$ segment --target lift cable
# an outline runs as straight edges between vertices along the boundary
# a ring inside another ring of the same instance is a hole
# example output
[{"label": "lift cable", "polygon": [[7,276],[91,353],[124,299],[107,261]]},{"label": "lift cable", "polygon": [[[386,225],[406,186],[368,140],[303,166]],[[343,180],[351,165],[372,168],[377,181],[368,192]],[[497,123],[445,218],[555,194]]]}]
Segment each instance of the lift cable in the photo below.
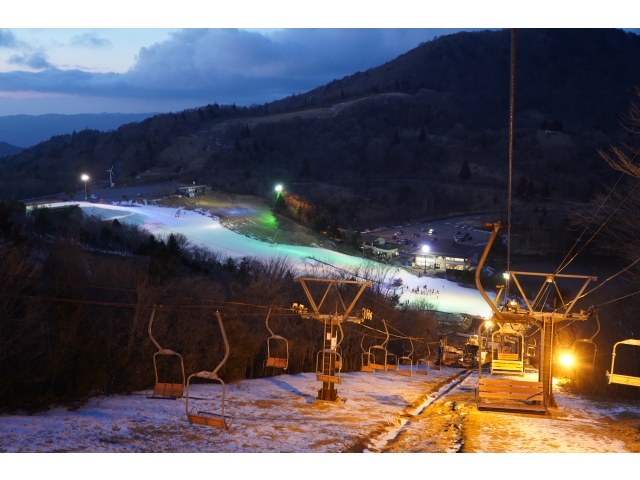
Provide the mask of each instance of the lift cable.
[{"label": "lift cable", "polygon": [[[640,257],[623,269],[606,279],[598,285],[592,289],[578,297],[575,300],[581,299],[592,293],[614,278],[630,269],[640,261]],[[566,307],[569,303],[565,303],[553,311],[557,311],[558,309]],[[606,302],[599,305],[603,305],[612,302]],[[620,297],[625,299],[626,297]],[[626,296],[631,296],[630,294]],[[634,295],[636,294],[631,294]]]},{"label": "lift cable", "polygon": [[[635,190],[636,187],[633,187],[627,195],[609,216],[598,228],[586,242],[582,246],[575,254],[575,255],[562,266],[557,269],[556,274],[559,273],[567,267],[586,247],[593,239],[604,227],[608,222],[618,211]],[[576,242],[570,251],[567,255],[568,256],[579,241],[577,239]],[[585,231],[587,230],[590,224],[585,227]],[[582,237],[578,237],[579,240]]]},{"label": "lift cable", "polygon": [[[510,103],[509,126],[509,166],[508,189],[508,209],[507,232],[507,271],[510,271],[511,241],[512,209],[513,157],[513,138],[514,120],[515,112],[514,113],[515,100],[516,59],[517,31],[514,27],[511,31],[511,61],[510,84]],[[507,282],[507,296],[509,295],[509,286]]]}]

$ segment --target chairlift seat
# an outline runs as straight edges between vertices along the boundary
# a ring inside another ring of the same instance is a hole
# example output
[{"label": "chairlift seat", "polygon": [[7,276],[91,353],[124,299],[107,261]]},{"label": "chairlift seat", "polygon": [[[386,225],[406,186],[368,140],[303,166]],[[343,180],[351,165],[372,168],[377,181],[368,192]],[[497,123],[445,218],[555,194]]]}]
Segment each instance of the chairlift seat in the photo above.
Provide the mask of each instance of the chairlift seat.
[{"label": "chairlift seat", "polygon": [[147,398],[172,399],[182,399],[184,392],[184,385],[175,383],[156,383],[154,387],[152,395]]},{"label": "chairlift seat", "polygon": [[318,381],[333,383],[342,384],[342,376],[336,376],[317,373],[316,377]]},{"label": "chairlift seat", "polygon": [[282,368],[286,369],[287,368],[288,360],[287,358],[269,357],[266,362],[266,366],[269,367],[278,368]]},{"label": "chairlift seat", "polygon": [[534,413],[546,413],[546,407],[544,404],[545,396],[542,382],[536,382],[516,381],[508,379],[479,379],[478,387],[476,391],[477,410],[501,410],[522,411]]},{"label": "chairlift seat", "polygon": [[413,376],[413,372],[409,371],[402,370],[398,370],[397,373],[402,376],[406,376],[411,377]]},{"label": "chairlift seat", "polygon": [[219,414],[209,412],[201,411],[197,411],[193,410],[193,411],[187,414],[189,423],[193,424],[197,424],[221,428],[226,429],[230,428],[233,421],[233,417],[225,415],[224,418]]},{"label": "chairlift seat", "polygon": [[618,342],[614,345],[612,357],[611,372],[607,371],[606,374],[609,384],[613,383],[640,387],[640,377],[625,375],[618,374],[614,373],[615,369],[614,368],[617,347],[621,344],[632,345],[640,348],[640,340],[636,339],[628,339]]},{"label": "chairlift seat", "polygon": [[615,383],[616,384],[620,384],[640,387],[640,377],[636,377],[625,375],[615,374],[609,373],[608,370],[606,374],[607,376],[609,384]]}]

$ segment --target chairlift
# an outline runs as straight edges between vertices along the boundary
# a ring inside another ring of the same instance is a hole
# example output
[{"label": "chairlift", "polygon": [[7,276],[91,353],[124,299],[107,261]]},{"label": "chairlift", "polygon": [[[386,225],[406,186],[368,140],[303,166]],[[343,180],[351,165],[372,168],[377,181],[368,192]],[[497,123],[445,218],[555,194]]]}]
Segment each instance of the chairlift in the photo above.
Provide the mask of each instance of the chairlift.
[{"label": "chairlift", "polygon": [[611,374],[608,370],[606,373],[609,385],[610,383],[634,386],[640,387],[640,377],[636,376],[632,376],[619,374],[615,373],[614,367],[616,356],[616,350],[618,346],[622,344],[626,345],[630,345],[640,347],[640,340],[634,339],[628,339],[616,343],[613,348],[611,368]]},{"label": "chairlift", "polygon": [[[225,354],[222,360],[213,371],[203,371],[190,375],[187,380],[186,387],[186,412],[189,423],[193,423],[221,428],[228,430],[233,422],[234,417],[225,415],[225,402],[226,386],[223,380],[218,377],[217,373],[227,360],[229,356],[230,350],[228,341],[220,313],[216,311],[216,315],[223,339],[225,347]],[[222,388],[221,407],[220,414],[214,413],[193,408],[189,411],[189,394],[190,380],[194,377],[220,382]]]},{"label": "chairlift", "polygon": [[[342,384],[343,378],[341,374],[341,368],[338,368],[337,365],[342,365],[342,358],[339,352],[335,349],[323,349],[318,352],[316,366],[316,379],[319,381],[333,383]],[[326,366],[332,362],[334,362],[334,373],[333,375],[325,373],[330,370]]]},{"label": "chairlift", "polygon": [[[341,324],[338,324],[338,331],[340,335],[340,339],[334,347],[319,351],[317,355],[316,370],[316,377],[318,381],[333,383],[342,384],[343,378],[341,374],[342,366],[342,357],[340,344],[344,338],[344,333]],[[330,374],[331,370],[330,365],[332,361],[334,374]]]},{"label": "chairlift", "polygon": [[431,354],[430,349],[428,343],[426,343],[427,353],[424,357],[417,359],[415,367],[415,373],[419,375],[429,375],[428,368],[431,364],[430,358]]},{"label": "chairlift", "polygon": [[386,370],[398,371],[399,367],[398,359],[397,355],[393,354],[394,353],[387,352],[387,365]]},{"label": "chairlift", "polygon": [[[399,375],[413,377],[413,360],[412,355],[413,357],[414,349],[413,343],[411,337],[409,337],[411,348],[410,352],[407,354],[406,350],[402,353],[406,354],[398,358],[398,363],[406,365],[410,365],[408,371],[407,370],[403,370],[398,366],[397,372]],[[403,344],[403,351],[404,349],[404,342]]]},{"label": "chairlift", "polygon": [[[152,327],[156,311],[155,307],[152,311],[148,328],[149,337],[158,349],[158,350],[153,356],[153,361],[155,377],[155,385],[151,394],[147,393],[147,398],[162,399],[181,399],[183,396],[185,384],[185,375],[183,358],[176,352],[172,350],[162,348],[153,336],[152,333]],[[157,365],[157,355],[164,355],[177,356],[180,361],[182,376],[182,383],[178,383],[160,382]]]},{"label": "chairlift", "polygon": [[[490,370],[492,375],[496,373],[524,375],[524,363],[523,359],[524,349],[524,337],[521,332],[507,328],[501,328],[492,334],[492,357]],[[496,342],[496,336],[499,336],[499,342]]]},{"label": "chairlift", "polygon": [[[382,321],[385,328],[386,336],[386,340],[379,345],[374,345],[369,348],[369,355],[370,361],[369,365],[375,370],[379,370],[386,371],[388,366],[388,352],[386,346],[389,340],[389,334],[387,325],[385,320]],[[378,361],[382,359],[382,362]]]},{"label": "chairlift", "polygon": [[363,345],[364,335],[362,335],[360,347],[361,347],[363,353],[361,355],[362,362],[361,371],[364,372],[369,372],[371,373],[375,371],[372,366],[372,362],[371,360],[372,356],[370,352],[364,349]]},{"label": "chairlift", "polygon": [[274,333],[269,326],[269,321],[271,310],[270,308],[267,315],[266,322],[266,327],[269,331],[271,335],[267,340],[267,357],[265,361],[265,369],[268,367],[275,369],[280,369],[287,370],[289,358],[289,350],[288,341],[283,337]]},{"label": "chairlift", "polygon": [[600,324],[597,311],[595,311],[594,316],[597,323],[597,329],[593,336],[588,339],[578,339],[573,342],[571,349],[574,359],[574,364],[575,368],[590,371],[594,369],[597,353],[597,347],[593,340],[598,334],[600,330]]}]

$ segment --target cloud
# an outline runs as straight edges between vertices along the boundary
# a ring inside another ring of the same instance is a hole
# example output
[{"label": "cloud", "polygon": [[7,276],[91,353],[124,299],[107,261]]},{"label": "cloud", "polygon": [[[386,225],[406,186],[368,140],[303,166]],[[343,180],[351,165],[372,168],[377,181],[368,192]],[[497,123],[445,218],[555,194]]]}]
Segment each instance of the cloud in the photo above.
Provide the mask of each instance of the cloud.
[{"label": "cloud", "polygon": [[73,36],[70,40],[70,45],[75,46],[94,48],[100,48],[113,47],[112,42],[108,39],[99,37],[96,33],[85,33],[81,35],[77,35]]},{"label": "cloud", "polygon": [[4,47],[7,48],[13,48],[22,46],[22,42],[18,41],[14,34],[8,30],[0,29],[0,48]]},{"label": "cloud", "polygon": [[8,63],[17,65],[26,66],[38,70],[51,68],[53,67],[48,61],[48,56],[44,53],[38,52],[36,53],[25,53],[21,55],[17,54],[11,56],[7,61]]},{"label": "cloud", "polygon": [[[94,73],[77,70],[63,70],[52,68],[43,54],[14,56],[10,62],[39,69],[48,68],[40,72],[12,72],[0,73],[0,91],[41,91],[103,97],[170,100],[187,99],[201,104],[217,102],[245,105],[270,101],[295,93],[307,91],[335,79],[382,64],[434,37],[455,31],[442,29],[287,29],[265,33],[234,29],[188,29],[174,33],[165,41],[140,49],[134,66],[125,73]],[[75,37],[79,45],[101,40],[94,34],[86,34]]]}]

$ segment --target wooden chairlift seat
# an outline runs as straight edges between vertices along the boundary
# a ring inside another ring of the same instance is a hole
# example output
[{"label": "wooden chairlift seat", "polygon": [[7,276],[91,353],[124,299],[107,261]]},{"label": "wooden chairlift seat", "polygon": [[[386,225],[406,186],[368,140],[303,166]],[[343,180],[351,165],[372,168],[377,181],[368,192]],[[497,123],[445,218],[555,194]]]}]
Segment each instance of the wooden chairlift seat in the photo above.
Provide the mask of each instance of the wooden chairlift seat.
[{"label": "wooden chairlift seat", "polygon": [[[337,384],[342,384],[343,378],[341,374],[341,369],[336,367],[336,365],[342,365],[342,361],[340,353],[334,349],[325,349],[318,352],[317,356],[316,371],[316,379],[319,381]],[[333,374],[331,374],[331,369],[328,368],[331,361],[331,356],[335,356],[333,362],[334,370]]]},{"label": "wooden chairlift seat", "polygon": [[425,358],[422,358],[417,360],[416,365],[416,369],[415,373],[419,375],[429,375],[428,369],[429,361],[429,360]]},{"label": "wooden chairlift seat", "polygon": [[[412,377],[414,373],[413,368],[413,358],[412,358],[414,351],[413,342],[411,338],[409,338],[411,346],[411,351],[404,350],[404,355],[397,359],[398,364],[397,369],[397,374],[404,376]],[[400,368],[401,363],[403,365],[409,365],[408,371]]]},{"label": "wooden chairlift seat", "polygon": [[501,329],[493,333],[491,341],[494,346],[498,343],[495,340],[496,335],[504,336],[506,335],[520,337],[519,348],[519,353],[510,353],[497,350],[492,357],[490,368],[491,374],[495,374],[499,373],[506,374],[511,374],[524,375],[524,337],[521,332],[511,329],[501,328]]},{"label": "wooden chairlift seat", "polygon": [[[398,372],[398,367],[399,367],[398,363],[398,359],[396,355],[391,353],[387,353],[387,362],[386,370],[389,371],[389,370]],[[391,359],[392,357],[393,361],[394,362],[389,362],[390,357]]]},{"label": "wooden chairlift seat", "polygon": [[[158,349],[153,356],[153,360],[155,379],[154,387],[150,395],[147,391],[147,398],[160,399],[166,399],[175,400],[183,398],[185,385],[185,379],[184,362],[182,356],[173,350],[162,348],[153,336],[152,331],[152,327],[155,315],[155,307],[152,312],[148,328],[148,333],[151,340]],[[157,355],[177,356],[180,362],[182,377],[182,383],[168,382],[160,382],[157,364]]]},{"label": "wooden chairlift seat", "polygon": [[640,387],[640,377],[636,376],[625,375],[614,373],[616,371],[614,370],[616,355],[616,351],[619,345],[630,345],[640,347],[640,340],[634,339],[628,339],[616,343],[614,346],[612,356],[611,372],[607,371],[606,374],[609,384],[619,384]]},{"label": "wooden chairlift seat", "polygon": [[[289,349],[288,340],[281,336],[274,333],[269,326],[269,319],[271,311],[271,307],[267,313],[266,326],[271,335],[267,340],[267,357],[265,361],[265,368],[281,369],[286,370],[288,369],[289,354]],[[280,348],[274,348],[274,344],[280,345]]]},{"label": "wooden chairlift seat", "polygon": [[[225,402],[226,386],[223,380],[216,374],[225,363],[229,356],[230,350],[228,341],[220,313],[216,311],[216,315],[223,339],[225,347],[225,355],[223,359],[213,371],[203,371],[195,373],[189,376],[186,383],[186,404],[185,408],[188,421],[192,423],[220,428],[228,430],[233,422],[233,416],[225,415]],[[219,382],[222,386],[221,409],[219,414],[195,408],[189,409],[189,398],[190,382],[193,377]]]},{"label": "wooden chairlift seat", "polygon": [[542,382],[535,382],[515,381],[507,378],[495,379],[489,379],[481,378],[476,392],[476,400],[478,410],[496,410],[521,411],[535,413],[546,413],[545,396]]},{"label": "wooden chairlift seat", "polygon": [[[387,369],[387,350],[383,346],[375,345],[370,347],[369,351],[369,355],[371,360],[369,365],[373,370],[386,371]],[[377,350],[381,351],[383,355],[379,355],[385,360],[381,363],[377,360],[374,352]]]},{"label": "wooden chairlift seat", "polygon": [[363,343],[364,339],[364,334],[361,339],[361,343],[360,345],[363,353],[361,355],[361,371],[364,372],[372,373],[375,371],[371,364],[371,354],[364,349]]}]

